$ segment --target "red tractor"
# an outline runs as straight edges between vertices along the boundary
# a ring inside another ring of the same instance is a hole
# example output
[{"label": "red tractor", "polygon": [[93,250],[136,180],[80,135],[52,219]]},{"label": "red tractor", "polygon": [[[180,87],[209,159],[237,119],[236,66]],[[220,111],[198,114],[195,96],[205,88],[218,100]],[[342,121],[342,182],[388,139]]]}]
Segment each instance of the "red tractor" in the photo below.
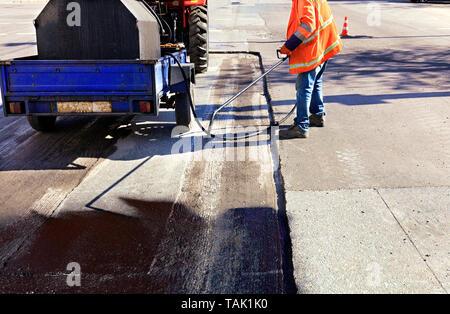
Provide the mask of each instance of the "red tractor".
[{"label": "red tractor", "polygon": [[195,68],[197,73],[207,72],[209,55],[208,14],[207,0],[150,0],[145,0],[159,16],[163,25],[163,32],[161,40],[162,44],[174,44],[183,43],[187,49],[190,56],[191,62],[195,64]]}]

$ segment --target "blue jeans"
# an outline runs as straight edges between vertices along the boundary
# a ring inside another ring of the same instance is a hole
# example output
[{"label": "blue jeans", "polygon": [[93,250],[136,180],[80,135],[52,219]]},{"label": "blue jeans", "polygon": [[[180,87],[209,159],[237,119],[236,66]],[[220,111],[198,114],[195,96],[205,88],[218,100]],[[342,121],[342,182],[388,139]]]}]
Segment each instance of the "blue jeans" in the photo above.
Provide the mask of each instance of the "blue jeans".
[{"label": "blue jeans", "polygon": [[297,93],[297,116],[294,120],[295,124],[299,126],[304,132],[307,132],[309,128],[309,113],[316,115],[326,114],[324,109],[324,105],[322,91],[323,74],[325,70],[327,62],[325,62],[314,69],[310,71],[298,74],[296,85]]}]

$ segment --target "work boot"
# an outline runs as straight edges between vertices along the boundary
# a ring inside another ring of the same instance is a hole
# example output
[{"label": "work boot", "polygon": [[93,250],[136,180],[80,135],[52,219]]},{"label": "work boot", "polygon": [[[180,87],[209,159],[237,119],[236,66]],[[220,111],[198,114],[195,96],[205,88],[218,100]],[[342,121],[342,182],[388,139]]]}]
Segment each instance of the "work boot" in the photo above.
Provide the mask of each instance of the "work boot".
[{"label": "work boot", "polygon": [[309,118],[311,128],[312,127],[324,127],[325,117],[325,115],[323,114],[319,115],[312,114]]},{"label": "work boot", "polygon": [[296,125],[294,123],[289,129],[285,130],[280,130],[279,134],[280,138],[284,139],[301,138],[306,138],[308,137],[308,133],[302,130]]}]

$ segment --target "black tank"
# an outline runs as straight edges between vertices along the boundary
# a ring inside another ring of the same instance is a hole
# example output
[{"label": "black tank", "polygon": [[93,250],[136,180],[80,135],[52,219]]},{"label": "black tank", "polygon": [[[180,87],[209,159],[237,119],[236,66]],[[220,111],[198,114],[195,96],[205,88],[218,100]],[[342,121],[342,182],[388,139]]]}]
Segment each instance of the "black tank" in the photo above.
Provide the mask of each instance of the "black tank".
[{"label": "black tank", "polygon": [[160,41],[159,26],[155,18],[149,10],[142,2],[135,0],[50,0],[38,17],[35,22],[39,60],[84,60],[107,59],[139,59],[146,60],[158,58],[160,54]]}]

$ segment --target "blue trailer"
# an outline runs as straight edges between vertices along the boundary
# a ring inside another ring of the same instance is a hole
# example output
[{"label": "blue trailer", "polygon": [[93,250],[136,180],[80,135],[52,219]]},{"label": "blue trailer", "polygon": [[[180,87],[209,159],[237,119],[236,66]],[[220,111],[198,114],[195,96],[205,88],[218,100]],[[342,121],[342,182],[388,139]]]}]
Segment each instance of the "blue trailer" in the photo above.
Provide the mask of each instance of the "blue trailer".
[{"label": "blue trailer", "polygon": [[[187,89],[195,82],[195,74],[194,65],[187,62],[187,52],[183,49],[157,59],[153,60],[40,60],[36,57],[31,57],[4,61],[0,61],[0,82],[4,116],[27,116],[31,126],[39,131],[48,131],[52,129],[58,116],[73,115],[139,115],[144,114],[158,116],[160,108],[170,108],[175,109],[176,120],[178,125],[189,125],[191,121],[191,112]],[[172,56],[176,57],[180,62],[189,81],[185,82],[180,68],[175,62]]]}]

